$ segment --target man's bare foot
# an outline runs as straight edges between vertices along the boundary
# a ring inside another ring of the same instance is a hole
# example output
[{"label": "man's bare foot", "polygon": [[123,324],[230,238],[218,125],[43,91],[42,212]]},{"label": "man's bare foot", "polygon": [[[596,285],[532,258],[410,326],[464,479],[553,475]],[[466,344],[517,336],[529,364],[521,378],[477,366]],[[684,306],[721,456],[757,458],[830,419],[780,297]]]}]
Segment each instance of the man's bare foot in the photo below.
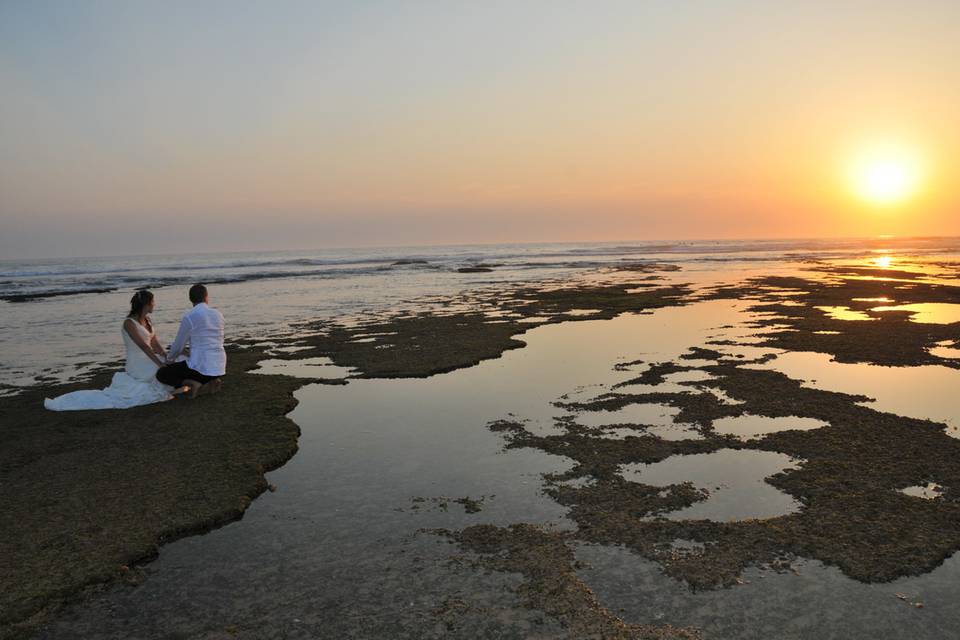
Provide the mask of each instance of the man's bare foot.
[{"label": "man's bare foot", "polygon": [[203,385],[200,382],[192,380],[184,380],[183,387],[188,388],[187,392],[189,399],[194,399],[198,396],[199,392]]},{"label": "man's bare foot", "polygon": [[189,384],[185,384],[175,388],[171,391],[171,395],[175,396],[185,394],[190,392],[192,388]]},{"label": "man's bare foot", "polygon": [[220,391],[222,387],[222,379],[216,378],[201,386],[195,395],[205,395],[214,394]]}]

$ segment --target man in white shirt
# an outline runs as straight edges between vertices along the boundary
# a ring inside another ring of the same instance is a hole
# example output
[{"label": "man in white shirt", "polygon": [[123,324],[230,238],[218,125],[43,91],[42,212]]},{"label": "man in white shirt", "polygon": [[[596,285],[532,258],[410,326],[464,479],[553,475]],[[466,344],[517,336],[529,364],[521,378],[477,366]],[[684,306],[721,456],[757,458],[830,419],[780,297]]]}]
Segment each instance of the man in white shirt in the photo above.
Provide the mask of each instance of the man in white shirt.
[{"label": "man in white shirt", "polygon": [[[156,377],[161,383],[174,387],[190,387],[190,396],[195,398],[198,394],[218,392],[222,384],[221,377],[225,374],[226,364],[226,355],[223,344],[224,340],[224,319],[221,313],[208,305],[208,293],[205,285],[197,284],[190,288],[189,297],[194,306],[183,317],[175,340],[167,354],[167,365],[158,369]],[[175,361],[189,343],[189,355],[186,361]]]}]

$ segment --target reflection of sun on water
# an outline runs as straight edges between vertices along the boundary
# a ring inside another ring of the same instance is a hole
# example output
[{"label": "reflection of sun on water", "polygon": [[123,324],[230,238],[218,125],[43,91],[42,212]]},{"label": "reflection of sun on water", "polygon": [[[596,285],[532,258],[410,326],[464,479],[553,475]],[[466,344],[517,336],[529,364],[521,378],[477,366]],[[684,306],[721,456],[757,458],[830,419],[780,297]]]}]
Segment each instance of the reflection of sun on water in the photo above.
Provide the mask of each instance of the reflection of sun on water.
[{"label": "reflection of sun on water", "polygon": [[890,267],[893,261],[892,257],[888,255],[875,257],[873,261],[875,266],[886,269]]}]

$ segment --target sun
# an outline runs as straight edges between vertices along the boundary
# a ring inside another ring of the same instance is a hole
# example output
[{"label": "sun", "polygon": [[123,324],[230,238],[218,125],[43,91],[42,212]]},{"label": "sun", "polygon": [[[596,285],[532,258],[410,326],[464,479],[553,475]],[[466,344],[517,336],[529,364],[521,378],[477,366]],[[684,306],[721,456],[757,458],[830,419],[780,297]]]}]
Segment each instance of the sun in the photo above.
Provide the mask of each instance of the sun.
[{"label": "sun", "polygon": [[893,205],[902,203],[917,192],[921,176],[920,164],[915,153],[903,148],[888,146],[866,149],[857,155],[851,165],[851,182],[854,193],[865,202],[877,205]]}]

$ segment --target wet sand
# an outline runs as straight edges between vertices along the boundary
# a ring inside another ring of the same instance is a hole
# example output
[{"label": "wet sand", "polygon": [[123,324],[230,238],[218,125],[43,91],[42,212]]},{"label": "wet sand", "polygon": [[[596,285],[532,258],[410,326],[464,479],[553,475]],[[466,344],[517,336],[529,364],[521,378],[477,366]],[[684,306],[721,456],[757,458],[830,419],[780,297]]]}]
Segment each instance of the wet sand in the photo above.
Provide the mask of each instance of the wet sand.
[{"label": "wet sand", "polygon": [[[957,570],[944,563],[960,546],[960,441],[950,437],[948,424],[874,409],[868,396],[811,387],[772,368],[784,352],[820,352],[863,367],[895,364],[955,371],[959,362],[930,354],[959,338],[957,325],[915,322],[910,311],[872,311],[879,303],[853,298],[888,298],[884,305],[953,304],[957,288],[917,275],[889,280],[849,267],[831,271],[822,265],[808,277],[767,278],[696,291],[647,267],[612,284],[512,289],[479,304],[452,299],[449,312],[374,318],[354,325],[309,324],[267,347],[245,343],[234,359],[244,369],[269,358],[287,362],[296,376],[298,359],[320,360],[303,378],[245,373],[230,379],[254,390],[262,416],[234,397],[233,425],[258,425],[271,443],[256,442],[239,453],[233,474],[206,464],[205,476],[162,483],[130,468],[109,480],[129,501],[108,510],[87,501],[85,519],[109,530],[109,521],[142,517],[143,492],[170,490],[168,518],[194,519],[176,536],[237,518],[268,482],[279,487],[252,504],[243,522],[206,536],[181,539],[155,562],[125,571],[119,565],[150,558],[164,529],[141,526],[146,544],[129,544],[122,524],[112,530],[116,555],[99,560],[99,573],[86,570],[90,552],[49,544],[39,568],[55,566],[75,581],[53,590],[47,577],[24,570],[17,583],[29,586],[34,599],[18,598],[20,617],[29,607],[57,606],[77,595],[80,584],[115,581],[103,591],[42,620],[38,637],[772,637],[822,632],[822,620],[801,621],[803,606],[822,606],[825,588],[854,600],[895,633],[912,627],[917,635],[889,637],[939,637],[936,631],[960,622],[929,604],[952,594],[937,573]],[[55,524],[63,508],[31,473],[26,453],[12,460],[23,487],[4,511],[19,514],[47,500],[52,509],[31,520],[31,530]],[[762,579],[776,585],[777,598],[797,590],[797,600],[784,610],[754,610],[753,626],[741,624],[744,603],[736,594]],[[170,421],[182,428],[184,468],[205,467],[189,449],[191,427],[197,433],[197,419],[150,422],[168,438]],[[867,596],[872,584],[934,584],[922,610],[918,594]],[[656,424],[585,419],[654,403]],[[182,508],[213,485],[238,504],[203,510]],[[711,480],[709,465],[760,469],[760,476]],[[817,307],[845,306],[876,315],[877,320],[838,320]],[[846,637],[870,637],[875,622],[845,614]],[[654,470],[673,461],[690,461],[689,481]],[[296,437],[276,435],[302,427],[299,455],[264,480],[263,474],[296,451]],[[73,448],[77,460],[112,459],[87,442]],[[931,482],[943,488],[933,500],[901,492]],[[33,551],[25,528],[10,550],[28,559]],[[50,429],[50,451],[72,436],[64,425]],[[140,443],[140,464],[170,441]],[[340,379],[347,373],[348,385],[314,385],[309,377]],[[24,426],[33,420],[29,404],[12,413]],[[767,418],[737,435],[736,419]],[[88,417],[91,427],[110,429],[106,415]],[[695,608],[711,601],[719,610],[706,619]],[[77,541],[87,532],[61,527],[59,535]],[[211,447],[214,460],[225,443],[194,435]],[[768,469],[748,456],[781,456]],[[44,472],[65,479],[77,476],[76,468]],[[661,431],[668,422],[680,426],[679,437]],[[616,567],[635,566],[635,582]],[[625,607],[624,592],[640,599]],[[96,445],[121,437],[112,431]]]}]

